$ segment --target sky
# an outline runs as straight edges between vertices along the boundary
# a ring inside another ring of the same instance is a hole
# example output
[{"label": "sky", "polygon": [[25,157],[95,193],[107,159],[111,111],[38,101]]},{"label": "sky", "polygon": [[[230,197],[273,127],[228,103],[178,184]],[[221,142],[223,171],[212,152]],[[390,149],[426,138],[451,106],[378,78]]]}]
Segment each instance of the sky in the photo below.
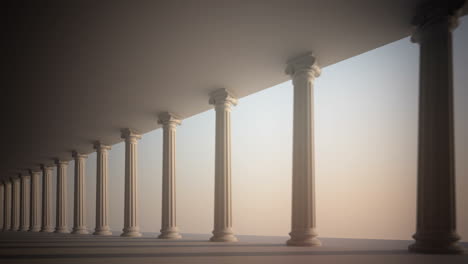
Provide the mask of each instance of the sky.
[{"label": "sky", "polygon": [[[382,239],[410,239],[415,232],[416,212],[417,113],[418,97],[418,65],[419,47],[406,38],[322,69],[322,74],[315,82],[316,197],[317,233],[323,237],[375,238]],[[240,104],[232,109],[232,168],[233,230],[237,234],[287,236],[290,231],[291,214],[292,108],[292,85],[289,81],[238,100]],[[177,222],[182,233],[205,233],[208,238],[213,228],[215,113],[211,110],[184,120],[177,131],[177,168]],[[454,71],[457,209],[458,231],[464,241],[468,241],[468,163],[468,99],[468,18],[460,19],[460,26],[454,31]],[[145,134],[138,143],[139,218],[141,230],[145,232],[159,232],[161,221],[162,147],[162,129]],[[120,143],[113,146],[109,156],[109,170],[110,226],[113,231],[119,232],[123,229],[124,164],[124,144]],[[87,226],[94,230],[95,214],[96,153],[88,157],[86,172]],[[73,161],[68,167],[69,193],[69,225],[72,226],[73,190]]]}]

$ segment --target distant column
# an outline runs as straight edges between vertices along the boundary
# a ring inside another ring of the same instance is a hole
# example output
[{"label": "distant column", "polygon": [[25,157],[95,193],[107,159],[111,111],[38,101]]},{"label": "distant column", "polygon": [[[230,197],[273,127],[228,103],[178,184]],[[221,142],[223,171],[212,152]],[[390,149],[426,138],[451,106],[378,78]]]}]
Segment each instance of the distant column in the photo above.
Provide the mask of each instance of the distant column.
[{"label": "distant column", "polygon": [[455,171],[453,99],[452,31],[457,25],[459,12],[465,1],[458,1],[430,1],[421,6],[418,13],[413,20],[413,24],[418,27],[412,37],[412,41],[420,44],[420,76],[418,155],[417,208],[417,229],[414,237],[415,243],[409,246],[409,251],[427,253],[460,253],[464,250],[457,242],[460,238],[456,230],[455,181]]},{"label": "distant column", "polygon": [[67,210],[68,206],[67,201],[67,168],[68,162],[66,161],[56,160],[55,162],[57,166],[57,186],[56,191],[57,195],[56,202],[56,224],[55,233],[69,233],[68,225],[67,220]]},{"label": "distant column", "polygon": [[21,188],[21,184],[20,177],[14,177],[11,179],[12,183],[12,203],[11,222],[11,226],[10,231],[19,231],[20,223],[20,208]]},{"label": "distant column", "polygon": [[54,230],[52,224],[52,166],[42,165],[41,168],[43,172],[42,195],[42,219],[41,228],[40,232],[53,232]]},{"label": "distant column", "polygon": [[96,226],[95,230],[94,235],[112,235],[109,225],[109,212],[108,189],[108,151],[112,148],[97,141],[94,145],[97,153],[97,158],[96,185]]},{"label": "distant column", "polygon": [[125,141],[125,189],[124,220],[124,227],[121,236],[128,237],[139,237],[143,235],[139,232],[138,209],[138,197],[137,174],[137,142],[142,136],[129,129],[123,129],[121,136]]},{"label": "distant column", "polygon": [[289,234],[291,238],[287,241],[287,245],[292,246],[318,246],[322,243],[317,239],[315,213],[315,177],[314,130],[314,97],[313,86],[315,78],[319,76],[321,71],[317,64],[316,58],[310,54],[289,61],[285,72],[291,76],[294,88],[293,117],[293,150],[292,173],[292,229]]},{"label": "distant column", "polygon": [[31,206],[30,215],[30,227],[29,231],[32,232],[39,232],[41,228],[40,221],[40,205],[41,201],[40,196],[40,183],[39,185],[40,170],[30,170],[31,180],[31,193],[30,208]]},{"label": "distant column", "polygon": [[22,175],[21,178],[21,191],[20,212],[20,231],[24,231],[25,232],[29,230],[30,222],[30,186],[31,176],[29,175]]},{"label": "distant column", "polygon": [[162,186],[162,226],[160,231],[161,233],[158,238],[165,239],[178,239],[182,236],[179,234],[176,222],[176,180],[175,165],[176,159],[175,155],[176,147],[176,126],[182,122],[177,117],[170,113],[166,112],[160,115],[159,118],[158,123],[163,125],[163,163]]},{"label": "distant column", "polygon": [[87,155],[81,154],[75,151],[72,154],[74,161],[74,216],[73,229],[72,234],[87,234],[89,233],[86,226],[86,206],[85,195],[86,191],[85,180],[85,160],[87,157]]},{"label": "distant column", "polygon": [[4,215],[5,207],[4,203],[5,189],[5,184],[2,182],[0,182],[0,225],[1,231],[3,231],[4,221]]},{"label": "distant column", "polygon": [[12,197],[12,184],[10,180],[4,180],[5,191],[4,192],[4,204],[3,227],[3,231],[9,231],[11,228],[11,221]]},{"label": "distant column", "polygon": [[231,107],[237,105],[237,100],[227,89],[220,89],[211,94],[209,103],[215,106],[216,118],[215,162],[215,177],[214,226],[213,235],[209,240],[215,242],[236,242],[237,240],[233,233],[232,228],[231,173],[231,119],[230,115],[231,111]]}]

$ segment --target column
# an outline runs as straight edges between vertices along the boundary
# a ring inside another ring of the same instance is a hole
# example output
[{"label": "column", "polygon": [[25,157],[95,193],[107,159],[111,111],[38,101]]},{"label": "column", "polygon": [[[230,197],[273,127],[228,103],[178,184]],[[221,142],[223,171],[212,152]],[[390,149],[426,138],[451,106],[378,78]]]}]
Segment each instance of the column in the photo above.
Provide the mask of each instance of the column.
[{"label": "column", "polygon": [[180,125],[181,121],[171,113],[166,112],[159,115],[158,123],[163,125],[163,163],[162,186],[162,212],[161,221],[162,225],[160,231],[161,233],[158,238],[165,239],[178,239],[182,236],[179,234],[176,222],[176,198],[175,165],[176,159],[175,155],[176,147],[176,126]]},{"label": "column", "polygon": [[237,99],[227,89],[220,89],[211,94],[209,103],[215,106],[216,118],[215,160],[215,185],[214,218],[214,226],[213,235],[209,240],[215,242],[236,242],[237,240],[232,231],[232,217],[231,184],[231,121],[230,119],[231,107],[237,105]]},{"label": "column", "polygon": [[21,191],[20,212],[20,231],[24,231],[25,232],[29,230],[30,222],[30,184],[31,176],[29,175],[22,175],[21,178]]},{"label": "column", "polygon": [[42,194],[42,224],[40,232],[53,232],[54,230],[52,224],[52,166],[42,165],[41,168],[43,173]]},{"label": "column", "polygon": [[30,227],[29,231],[32,232],[39,232],[41,228],[40,223],[40,187],[39,183],[40,179],[39,180],[40,174],[40,170],[30,170],[31,180],[31,191],[30,208]]},{"label": "column", "polygon": [[12,179],[11,177],[12,185],[12,197],[11,222],[11,226],[10,231],[19,231],[20,223],[20,206],[21,190],[21,186],[20,177],[13,177]]},{"label": "column", "polygon": [[137,174],[137,142],[141,137],[141,135],[137,134],[129,128],[122,130],[121,136],[125,141],[125,192],[124,196],[125,200],[124,209],[124,227],[121,236],[128,237],[139,237],[143,235],[139,232],[138,209],[138,197]]},{"label": "column", "polygon": [[465,1],[430,1],[421,6],[412,23],[417,27],[412,37],[412,41],[420,44],[419,105],[418,160],[417,193],[417,217],[416,232],[414,236],[415,243],[409,246],[409,251],[425,253],[460,253],[464,250],[457,242],[460,238],[456,230],[455,179],[455,171],[453,99],[452,31],[457,25],[458,12]]},{"label": "column", "polygon": [[85,182],[85,160],[87,157],[87,155],[81,154],[75,151],[72,154],[74,161],[74,214],[73,229],[72,234],[89,234],[86,225],[86,208],[85,193],[86,189]]},{"label": "column", "polygon": [[112,235],[109,224],[109,212],[108,189],[108,151],[112,148],[99,142],[97,142],[93,145],[97,153],[97,158],[96,185],[96,226],[95,230],[94,235]]},{"label": "column", "polygon": [[56,160],[55,162],[57,166],[57,183],[56,194],[57,192],[56,201],[56,224],[55,233],[69,233],[68,225],[67,220],[67,210],[68,206],[67,201],[67,168],[68,162],[66,161]]},{"label": "column", "polygon": [[315,176],[314,131],[314,99],[313,86],[315,78],[319,76],[321,72],[316,59],[312,54],[308,54],[289,61],[285,73],[291,76],[294,88],[293,115],[293,149],[292,172],[292,226],[289,239],[286,245],[293,246],[318,246],[322,243],[317,239],[315,213]]},{"label": "column", "polygon": [[4,192],[4,204],[3,231],[9,231],[11,228],[11,218],[12,200],[11,202],[12,194],[12,185],[10,180],[4,180],[5,191]]},{"label": "column", "polygon": [[5,184],[2,182],[0,182],[0,227],[2,230],[3,232],[4,220],[4,215],[5,207],[4,203],[5,189]]}]

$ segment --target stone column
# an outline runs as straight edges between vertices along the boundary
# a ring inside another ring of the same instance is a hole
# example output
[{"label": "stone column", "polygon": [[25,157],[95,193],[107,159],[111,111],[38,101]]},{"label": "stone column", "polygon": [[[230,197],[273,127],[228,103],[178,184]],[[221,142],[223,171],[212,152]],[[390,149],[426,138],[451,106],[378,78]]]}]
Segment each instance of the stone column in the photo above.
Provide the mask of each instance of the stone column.
[{"label": "stone column", "polygon": [[31,176],[29,175],[22,175],[21,178],[21,201],[20,208],[20,231],[24,231],[25,232],[29,230],[30,222],[30,184]]},{"label": "stone column", "polygon": [[40,232],[53,232],[54,230],[52,224],[52,166],[42,165],[41,168],[43,173],[42,194],[42,224]]},{"label": "stone column", "polygon": [[9,231],[11,228],[11,221],[12,197],[12,184],[10,180],[4,180],[5,191],[4,192],[4,204],[3,231]]},{"label": "stone column", "polygon": [[209,240],[215,242],[236,242],[237,238],[233,235],[232,226],[231,175],[231,118],[230,120],[231,107],[237,105],[237,100],[227,89],[219,89],[211,94],[209,103],[215,106],[216,118],[215,162],[215,179],[214,226],[213,235]]},{"label": "stone column", "polygon": [[124,227],[121,236],[128,237],[139,237],[143,235],[139,232],[138,209],[138,197],[137,174],[137,142],[141,137],[141,135],[137,134],[133,131],[127,128],[122,130],[121,136],[125,141],[125,188],[124,221]]},{"label": "stone column", "polygon": [[4,221],[4,215],[5,207],[4,202],[5,190],[5,186],[3,182],[0,182],[0,225],[1,231],[3,231]]},{"label": "stone column", "polygon": [[86,206],[85,195],[86,191],[85,180],[85,160],[87,157],[87,155],[81,154],[75,151],[72,154],[74,161],[74,216],[73,229],[72,234],[87,234],[89,233],[86,226]]},{"label": "stone column", "polygon": [[292,229],[289,234],[291,238],[287,241],[287,245],[292,246],[318,246],[322,243],[317,239],[315,213],[315,176],[314,131],[314,99],[313,86],[315,78],[319,76],[321,72],[316,59],[312,54],[308,54],[289,61],[285,72],[291,76],[294,88],[293,117],[293,149],[292,172]]},{"label": "stone column", "polygon": [[21,185],[20,176],[16,177],[11,178],[12,184],[12,195],[11,226],[10,231],[19,231],[20,223],[20,207],[21,189]]},{"label": "stone column", "polygon": [[411,40],[420,44],[420,77],[418,155],[417,208],[417,229],[414,237],[415,243],[409,246],[409,251],[427,253],[460,253],[464,250],[457,242],[460,238],[456,230],[455,181],[455,170],[453,100],[452,30],[456,27],[459,10],[463,5],[465,1],[430,1],[421,6],[413,21],[417,28]]},{"label": "stone column", "polygon": [[56,224],[55,233],[69,233],[68,225],[67,220],[67,210],[68,206],[67,201],[67,168],[68,162],[66,161],[56,160],[55,162],[57,166],[57,183],[56,194],[57,192],[56,201]]},{"label": "stone column", "polygon": [[176,126],[180,125],[181,121],[171,113],[166,112],[159,115],[158,123],[163,125],[163,163],[162,186],[162,214],[161,221],[162,225],[160,231],[161,233],[158,238],[165,239],[178,239],[182,236],[179,234],[176,222],[176,194],[175,165],[176,159],[175,155],[176,147]]},{"label": "stone column", "polygon": [[40,186],[39,184],[40,170],[30,170],[31,180],[31,191],[30,208],[31,206],[30,213],[30,227],[29,231],[32,232],[39,232],[41,228],[40,223]]},{"label": "stone column", "polygon": [[97,141],[94,145],[97,153],[97,158],[96,185],[96,226],[95,230],[94,235],[112,235],[109,225],[109,212],[108,189],[108,151],[112,148]]}]

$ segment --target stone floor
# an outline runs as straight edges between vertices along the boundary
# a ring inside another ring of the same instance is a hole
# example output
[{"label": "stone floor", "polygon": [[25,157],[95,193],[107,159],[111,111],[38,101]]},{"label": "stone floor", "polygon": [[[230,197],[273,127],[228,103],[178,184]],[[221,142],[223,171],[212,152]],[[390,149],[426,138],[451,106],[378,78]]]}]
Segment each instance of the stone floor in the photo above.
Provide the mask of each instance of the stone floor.
[{"label": "stone floor", "polygon": [[[146,263],[202,263],[206,264],[239,263],[243,264],[256,263],[312,263],[316,264],[327,263],[443,263],[468,263],[468,253],[461,255],[432,255],[410,254],[406,249],[410,241],[391,240],[320,238],[324,246],[314,248],[292,247],[285,246],[286,237],[238,236],[241,242],[235,243],[219,243],[207,242],[209,235],[184,234],[184,239],[175,241],[167,241],[156,239],[156,234],[147,233],[141,238],[123,238],[116,235],[109,237],[98,237],[87,235],[53,234],[18,232],[0,232],[0,264],[17,263],[48,263],[129,263],[133,264]],[[462,243],[467,248],[468,243]]]}]

